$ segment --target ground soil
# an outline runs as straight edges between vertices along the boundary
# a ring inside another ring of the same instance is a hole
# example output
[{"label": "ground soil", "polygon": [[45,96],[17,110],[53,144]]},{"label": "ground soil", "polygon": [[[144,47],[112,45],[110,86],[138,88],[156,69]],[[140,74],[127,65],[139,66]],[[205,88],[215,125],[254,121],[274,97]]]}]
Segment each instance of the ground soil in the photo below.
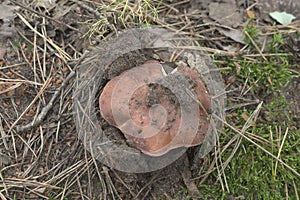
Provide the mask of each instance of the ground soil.
[{"label": "ground soil", "polygon": [[[0,47],[6,50],[5,56],[0,57],[0,81],[5,79],[7,83],[0,84],[0,131],[1,135],[0,152],[0,189],[7,199],[58,199],[64,196],[70,199],[182,199],[189,195],[201,199],[201,194],[193,189],[193,185],[201,181],[201,175],[206,174],[202,170],[210,165],[207,158],[195,158],[200,148],[194,147],[190,148],[180,159],[163,169],[151,173],[135,174],[121,172],[107,167],[93,158],[90,152],[86,151],[82,141],[78,139],[74,119],[72,96],[73,89],[76,84],[76,77],[69,80],[52,107],[40,124],[22,132],[18,132],[16,128],[31,123],[47,104],[69,74],[77,65],[85,50],[93,50],[99,47],[100,39],[83,37],[91,24],[82,23],[95,18],[95,14],[87,8],[96,9],[99,1],[83,1],[87,7],[74,3],[76,1],[58,1],[61,8],[44,5],[33,5],[24,0],[17,10],[24,15],[28,22],[40,32],[46,31],[48,36],[66,52],[71,58],[67,59],[42,38],[37,36],[24,21],[17,17],[12,18],[9,23],[13,29],[10,35],[4,35],[0,42]],[[125,146],[131,150],[136,151],[128,142],[118,129],[108,124],[101,116],[97,103],[104,85],[110,80],[123,71],[141,64],[150,59],[158,59],[150,49],[144,52],[139,51],[130,53],[117,58],[105,75],[95,97],[98,118],[103,128],[112,141]],[[189,12],[194,24],[209,23],[213,20],[207,17],[208,2],[204,1],[200,4],[195,1],[173,1],[178,3],[174,10],[167,8],[160,17],[165,20],[166,24],[180,23],[183,18],[175,17]],[[205,46],[212,48],[220,48],[223,53],[230,44],[230,48],[241,48],[240,44],[220,34],[214,25],[207,25],[198,30],[192,28],[184,31],[204,35],[205,39],[201,41]],[[295,125],[300,119],[300,101],[299,96],[300,82],[298,77],[292,81],[282,92],[291,103],[291,110],[295,116]],[[223,81],[227,84],[229,89],[241,88],[241,83],[233,83],[229,80],[230,76],[224,76]],[[62,12],[62,8],[70,8],[66,13],[56,18],[55,14]],[[196,15],[204,17],[203,21],[191,13],[197,9],[201,11]],[[104,35],[109,38],[116,34],[111,30]],[[245,9],[247,0],[241,2],[239,9]],[[256,101],[256,97],[250,94],[246,98]],[[121,24],[117,24],[115,28],[122,30]],[[44,19],[43,15],[52,16]],[[231,96],[236,94],[229,94],[229,104]],[[174,63],[170,63],[171,67],[174,68]],[[44,14],[39,15],[32,11]],[[14,82],[21,83],[17,86]],[[159,26],[166,26],[158,23]]]}]

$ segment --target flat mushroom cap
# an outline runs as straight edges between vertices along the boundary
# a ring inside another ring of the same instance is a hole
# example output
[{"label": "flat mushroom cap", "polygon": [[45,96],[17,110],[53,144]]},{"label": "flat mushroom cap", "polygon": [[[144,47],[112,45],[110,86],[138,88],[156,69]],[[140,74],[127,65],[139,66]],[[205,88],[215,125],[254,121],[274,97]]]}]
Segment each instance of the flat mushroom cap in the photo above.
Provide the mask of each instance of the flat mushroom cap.
[{"label": "flat mushroom cap", "polygon": [[133,142],[143,153],[153,156],[160,156],[175,148],[196,146],[202,143],[209,128],[209,119],[206,112],[210,110],[210,96],[198,73],[187,67],[178,67],[175,73],[166,74],[166,71],[172,71],[173,69],[169,67],[163,67],[158,61],[148,61],[144,64],[126,71],[115,77],[106,84],[100,96],[99,102],[101,115],[109,124],[120,129],[127,139]]}]

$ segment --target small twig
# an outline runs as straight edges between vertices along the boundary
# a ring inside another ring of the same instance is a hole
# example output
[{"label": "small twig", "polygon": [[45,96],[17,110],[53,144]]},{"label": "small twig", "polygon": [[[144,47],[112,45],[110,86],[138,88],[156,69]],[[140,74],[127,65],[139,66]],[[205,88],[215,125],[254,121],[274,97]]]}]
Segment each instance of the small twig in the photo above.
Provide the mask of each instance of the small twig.
[{"label": "small twig", "polygon": [[[263,102],[264,101],[260,102],[249,118],[247,120],[240,131],[241,134],[245,135],[246,131],[249,127],[253,126],[252,123],[256,121],[262,107]],[[238,135],[236,144],[235,145],[230,155],[224,163],[223,162],[221,174],[223,174],[225,170],[225,169],[229,164],[232,159],[236,153],[240,146],[242,141],[242,136],[240,135]],[[220,178],[220,177],[221,176],[217,177]]]},{"label": "small twig", "polygon": [[112,179],[109,174],[109,169],[107,167],[103,166],[102,169],[105,175],[106,182],[110,185],[108,185],[109,191],[111,193],[112,197],[112,199],[115,199],[115,194],[118,199],[123,199],[119,196],[118,191],[115,186],[112,180]]},{"label": "small twig", "polygon": [[233,52],[229,52],[217,49],[215,49],[207,47],[191,46],[176,46],[178,47],[174,47],[174,49],[179,49],[190,50],[194,50],[210,52],[221,56],[231,56],[233,57],[237,55],[239,53]]},{"label": "small twig", "polygon": [[6,198],[0,191],[0,196],[1,200],[6,200]]},{"label": "small twig", "polygon": [[31,102],[22,113],[18,117],[15,121],[10,127],[8,132],[11,132],[12,130],[17,124],[25,114],[26,113],[27,113],[32,106],[43,93],[46,88],[47,88],[50,83],[51,79],[48,79],[42,86],[40,90]]},{"label": "small twig", "polygon": [[121,183],[129,192],[133,197],[136,197],[137,194],[133,191],[132,190],[122,179],[115,170],[112,170],[116,176],[117,178]]},{"label": "small twig", "polygon": [[55,101],[59,95],[63,88],[64,89],[66,87],[70,79],[76,74],[76,70],[80,64],[83,60],[86,55],[86,51],[79,60],[73,69],[68,75],[64,81],[62,82],[61,86],[57,89],[56,90],[49,102],[41,111],[39,115],[37,116],[36,120],[26,125],[17,127],[17,132],[20,132],[28,130],[33,128],[34,127],[35,127],[41,123],[51,108],[52,108]]},{"label": "small twig", "polygon": [[144,185],[139,191],[134,198],[131,198],[135,200],[139,198],[139,197],[145,189],[152,185],[154,183],[166,177],[163,176],[159,177],[157,176],[161,175],[159,171],[158,173],[153,176],[150,181],[145,184]]},{"label": "small twig", "polygon": [[255,42],[246,30],[245,32],[244,32],[246,36],[250,39],[251,42],[254,46],[263,59],[268,62],[268,61],[259,48]]},{"label": "small twig", "polygon": [[[285,142],[287,135],[289,131],[289,130],[288,126],[284,135],[283,139],[278,152],[277,158],[279,159],[282,151],[283,146]],[[277,173],[278,161],[278,160],[276,160],[274,172],[275,177]]]},{"label": "small twig", "polygon": [[188,157],[186,152],[183,156],[183,160],[184,168],[181,172],[182,177],[185,184],[187,188],[189,195],[193,197],[191,198],[194,199],[197,197],[197,199],[204,199],[204,198],[201,194],[195,183],[193,179],[191,179],[192,176],[191,171],[189,167],[189,162]]},{"label": "small twig", "polygon": [[190,97],[196,102],[198,103],[201,108],[205,113],[206,116],[209,117],[210,117],[210,114],[209,113],[203,105],[197,98],[193,93],[193,92],[186,88],[185,90]]},{"label": "small twig", "polygon": [[295,183],[293,179],[293,184],[295,192],[296,200],[299,200],[299,197],[297,188]]}]

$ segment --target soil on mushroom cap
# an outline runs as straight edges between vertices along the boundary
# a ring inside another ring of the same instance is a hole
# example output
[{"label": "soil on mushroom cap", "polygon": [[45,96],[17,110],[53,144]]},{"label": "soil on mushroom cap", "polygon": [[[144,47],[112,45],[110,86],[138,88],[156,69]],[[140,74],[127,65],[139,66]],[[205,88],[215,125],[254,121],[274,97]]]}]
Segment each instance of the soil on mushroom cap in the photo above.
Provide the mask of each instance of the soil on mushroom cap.
[{"label": "soil on mushroom cap", "polygon": [[99,101],[100,94],[102,93],[104,87],[109,80],[127,70],[142,64],[149,60],[154,60],[155,56],[153,50],[148,49],[139,50],[130,52],[121,56],[121,57],[114,59],[116,60],[112,63],[104,74],[103,80],[96,95],[95,101],[96,109],[98,110],[97,114],[98,120],[99,118],[99,123],[108,139],[112,142],[125,148],[126,150],[136,152],[134,151],[138,151],[131,142],[126,139],[120,130],[115,127],[110,125],[100,114]]},{"label": "soil on mushroom cap", "polygon": [[[148,62],[129,71],[127,70],[123,72],[118,68],[120,75],[113,78],[106,86],[100,97],[100,104],[102,116],[112,125],[117,127],[124,133],[126,138],[133,141],[137,148],[141,149],[146,154],[159,156],[171,150],[183,146],[188,147],[201,144],[204,139],[209,127],[209,119],[206,111],[210,109],[210,97],[198,73],[186,67],[178,67],[175,72],[167,75],[162,74],[163,66],[157,61]],[[132,66],[132,63],[127,65],[122,65],[127,69]],[[171,67],[165,66],[167,71],[172,71]],[[119,66],[121,59],[118,59]],[[111,67],[109,70],[116,68]],[[114,69],[113,73],[117,74]],[[113,74],[108,72],[109,75]]]}]

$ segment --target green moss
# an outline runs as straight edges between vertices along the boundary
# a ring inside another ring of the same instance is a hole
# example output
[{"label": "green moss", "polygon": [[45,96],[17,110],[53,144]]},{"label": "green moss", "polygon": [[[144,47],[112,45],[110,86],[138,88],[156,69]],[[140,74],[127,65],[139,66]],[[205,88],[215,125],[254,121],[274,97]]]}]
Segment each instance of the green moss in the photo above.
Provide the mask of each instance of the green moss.
[{"label": "green moss", "polygon": [[278,53],[278,50],[279,52],[281,46],[284,44],[284,40],[283,35],[279,33],[275,33],[272,38],[272,40],[269,44],[268,46],[270,51],[270,53]]},{"label": "green moss", "polygon": [[287,86],[287,84],[291,81],[292,77],[292,73],[289,67],[288,56],[271,56],[268,61],[263,60],[256,62],[251,61],[244,59],[236,62],[240,67],[241,65],[241,70],[238,74],[234,68],[234,72],[239,81],[244,82],[247,78],[250,86],[254,86],[252,90],[260,89],[267,90],[279,90],[283,87]]},{"label": "green moss", "polygon": [[244,33],[248,33],[246,34],[244,34],[243,40],[247,43],[251,43],[251,39],[255,41],[256,40],[258,39],[259,33],[259,29],[256,27],[252,25],[249,25],[245,27],[244,32]]},{"label": "green moss", "polygon": [[[220,183],[206,182],[206,184],[200,186],[200,190],[207,198],[212,197],[215,199],[230,199],[230,197],[243,197],[243,199],[285,199],[287,191],[290,199],[296,199],[295,189],[293,184],[296,183],[296,190],[300,191],[300,178],[298,177],[292,172],[278,163],[275,176],[275,165],[276,161],[271,157],[259,149],[253,144],[243,140],[239,149],[225,170],[225,174],[230,194],[222,190]],[[298,171],[300,170],[300,159],[297,153],[300,150],[299,143],[300,134],[295,131],[291,131],[285,141],[283,150],[281,153],[282,160]],[[264,147],[275,155],[277,155],[279,149],[276,142],[282,142],[282,138],[277,138],[274,136],[272,145],[271,147],[265,146]],[[270,139],[270,135],[266,134],[269,130],[270,126],[265,126],[267,127],[256,129],[253,133],[256,135]],[[228,149],[222,156],[223,163],[230,155],[232,149]],[[216,180],[219,174],[215,172],[210,175],[210,180]],[[226,129],[227,134],[231,134],[229,129]],[[274,132],[274,126],[271,126]],[[285,187],[289,188],[288,189],[286,192]]]},{"label": "green moss", "polygon": [[[206,198],[221,199],[286,199],[288,194],[288,199],[296,199],[297,193],[300,194],[300,177],[291,170],[281,164],[268,154],[256,146],[259,145],[276,157],[280,153],[280,159],[289,166],[300,173],[300,131],[290,125],[293,119],[289,106],[285,98],[280,92],[296,75],[291,71],[293,61],[291,55],[285,53],[284,44],[284,36],[280,33],[275,33],[268,38],[265,50],[259,53],[257,49],[262,49],[259,39],[260,31],[254,26],[247,26],[244,30],[245,34],[244,41],[248,43],[247,54],[251,56],[242,55],[235,58],[229,57],[217,57],[216,64],[220,67],[231,67],[231,70],[221,71],[226,77],[234,76],[238,84],[251,88],[252,94],[264,101],[264,102],[257,120],[253,126],[248,128],[246,135],[253,141],[258,145],[256,145],[242,138],[238,149],[225,169],[221,179],[223,184],[227,183],[229,193],[224,185],[223,189],[219,179],[219,173],[216,169],[210,174],[205,183],[199,186],[201,192]],[[250,106],[247,108],[239,108],[233,111],[235,115],[226,119],[229,124],[239,130],[241,130],[246,122],[245,116],[250,116],[253,111]],[[236,137],[237,133],[227,126],[220,136],[220,149],[226,146],[232,138]],[[231,156],[236,142],[234,142],[221,155],[222,164]],[[273,98],[268,99],[264,99],[267,93]],[[287,130],[286,138],[284,136]],[[253,43],[257,44],[256,48]]]},{"label": "green moss", "polygon": [[[229,73],[234,74],[238,81],[243,84],[247,81],[248,88],[249,86],[253,92],[262,91],[268,92],[273,91],[279,91],[289,83],[296,75],[292,73],[290,61],[292,58],[290,54],[284,54],[282,47],[284,40],[282,34],[276,32],[272,37],[268,45],[267,51],[264,53],[265,57],[258,55],[254,46],[249,41],[249,49],[259,56],[251,58],[244,56],[240,56],[233,60],[232,58],[226,57],[217,57],[220,67],[228,67],[228,66],[232,68],[231,72],[224,72],[228,74]],[[257,39],[258,35],[258,29],[251,26],[246,28],[246,30],[251,36],[252,39]],[[247,40],[248,36],[245,36],[245,40]]]},{"label": "green moss", "polygon": [[[230,193],[223,191],[220,182],[215,180],[219,177],[216,170],[211,174],[205,184],[199,186],[202,193],[207,198],[212,197],[215,199],[232,199],[232,197],[239,197],[243,199],[285,199],[288,193],[289,199],[296,199],[296,194],[295,189],[300,194],[300,178],[286,167],[279,163],[276,164],[276,160],[264,152],[255,145],[244,139],[242,139],[240,146],[224,172]],[[288,165],[300,173],[300,131],[292,127],[288,127],[289,119],[278,121],[264,121],[258,120],[255,125],[247,130],[250,133],[265,140],[253,140],[259,145],[271,153],[276,156],[280,153],[280,158]],[[271,111],[265,115],[279,116],[289,108],[284,97],[280,96],[269,103],[263,106],[261,112]],[[241,129],[245,121],[242,114],[250,116],[252,111],[244,108],[241,108],[236,110],[236,117],[227,118],[229,124],[235,123],[236,128]],[[224,134],[220,136],[220,143],[225,145],[237,134],[229,128],[225,128]],[[232,144],[221,156],[223,164],[232,153],[235,144]],[[288,131],[284,140],[284,137],[287,129]],[[287,112],[282,115],[288,115]],[[224,184],[224,175],[222,179]],[[283,149],[280,150],[281,144]]]}]

